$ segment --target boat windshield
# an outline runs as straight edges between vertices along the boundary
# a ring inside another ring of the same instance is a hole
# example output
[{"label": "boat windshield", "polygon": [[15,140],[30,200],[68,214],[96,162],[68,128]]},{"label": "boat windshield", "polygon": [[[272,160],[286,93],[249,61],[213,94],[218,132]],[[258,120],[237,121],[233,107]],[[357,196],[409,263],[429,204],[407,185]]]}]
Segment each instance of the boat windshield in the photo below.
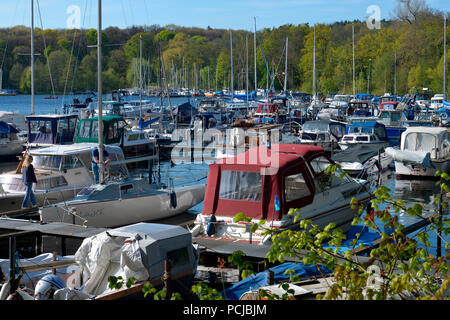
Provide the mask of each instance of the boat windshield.
[{"label": "boat windshield", "polygon": [[258,172],[234,171],[223,171],[221,177],[221,181],[219,195],[221,199],[233,200],[252,201],[256,202],[261,200],[262,196],[262,175]]},{"label": "boat windshield", "polygon": [[406,137],[405,139],[404,150],[413,151],[417,151],[432,152],[435,147],[436,149],[436,136],[433,135],[429,133],[409,133]]},{"label": "boat windshield", "polygon": [[62,158],[62,156],[60,155],[33,155],[33,166],[38,169],[53,170],[59,170]]}]

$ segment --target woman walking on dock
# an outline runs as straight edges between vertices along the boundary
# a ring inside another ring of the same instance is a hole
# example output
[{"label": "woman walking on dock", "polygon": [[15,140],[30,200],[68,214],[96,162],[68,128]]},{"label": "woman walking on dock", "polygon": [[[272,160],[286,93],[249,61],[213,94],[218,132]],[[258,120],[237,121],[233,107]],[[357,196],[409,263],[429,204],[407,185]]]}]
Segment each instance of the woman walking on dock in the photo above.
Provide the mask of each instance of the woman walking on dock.
[{"label": "woman walking on dock", "polygon": [[26,191],[24,199],[22,204],[22,208],[27,208],[28,206],[28,201],[30,200],[33,207],[37,205],[37,202],[34,194],[32,189],[33,185],[33,183],[37,183],[37,181],[32,163],[33,159],[32,156],[28,156],[25,160],[22,167],[22,173],[23,175],[22,180],[26,187]]}]

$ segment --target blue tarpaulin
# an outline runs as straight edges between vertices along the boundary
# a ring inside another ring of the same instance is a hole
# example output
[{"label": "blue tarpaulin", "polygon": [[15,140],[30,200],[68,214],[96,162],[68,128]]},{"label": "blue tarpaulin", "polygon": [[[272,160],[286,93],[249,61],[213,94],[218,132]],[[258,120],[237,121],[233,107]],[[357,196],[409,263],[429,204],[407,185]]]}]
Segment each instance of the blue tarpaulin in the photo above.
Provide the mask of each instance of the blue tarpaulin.
[{"label": "blue tarpaulin", "polygon": [[0,133],[5,134],[16,133],[20,132],[17,129],[5,122],[4,121],[0,121]]},{"label": "blue tarpaulin", "polygon": [[[293,274],[304,278],[315,276],[319,276],[323,274],[329,274],[333,272],[322,266],[320,266],[320,272],[315,265],[306,265],[301,262],[297,263],[292,262],[288,262],[268,269],[273,271],[274,275],[274,283],[276,284],[284,281],[288,281],[291,276],[290,274],[284,274],[288,270],[294,270]],[[250,276],[245,279],[222,291],[227,300],[239,300],[242,294],[252,289],[256,290],[261,287],[268,285],[268,270]],[[351,227],[347,234],[347,240],[343,241],[341,246],[338,252],[344,252],[353,248],[350,244],[351,241],[356,238],[356,234],[361,234],[355,247],[367,245],[368,246],[372,246],[374,241],[380,237],[378,233],[369,232],[368,227],[358,225]],[[324,248],[335,248],[326,244],[325,243]]]},{"label": "blue tarpaulin", "polygon": [[[291,276],[290,274],[284,274],[288,270],[292,270],[295,272],[291,275],[297,275],[301,277],[309,277],[316,276],[331,272],[323,266],[320,273],[315,265],[305,265],[302,263],[287,262],[268,269],[274,272],[274,284],[284,281],[288,281]],[[260,287],[268,285],[268,270],[252,275],[228,288],[221,292],[228,300],[239,300],[242,294],[252,289],[254,290]]]}]

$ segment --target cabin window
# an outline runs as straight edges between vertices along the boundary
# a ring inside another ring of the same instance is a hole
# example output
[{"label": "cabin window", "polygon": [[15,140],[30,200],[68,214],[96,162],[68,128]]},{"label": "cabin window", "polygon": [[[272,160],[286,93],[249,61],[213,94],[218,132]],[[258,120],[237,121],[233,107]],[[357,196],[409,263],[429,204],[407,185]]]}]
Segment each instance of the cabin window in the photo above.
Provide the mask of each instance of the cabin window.
[{"label": "cabin window", "polygon": [[336,125],[331,124],[330,126],[330,130],[333,135],[338,138],[342,138],[345,134],[345,128],[344,126]]},{"label": "cabin window", "polygon": [[187,247],[183,247],[178,249],[167,252],[167,259],[170,263],[170,267],[173,268],[182,267],[189,264],[189,255]]},{"label": "cabin window", "polygon": [[285,201],[288,202],[300,199],[310,195],[310,192],[307,186],[304,178],[302,174],[298,173],[299,174],[296,174],[285,177]]},{"label": "cabin window", "polygon": [[0,177],[0,184],[3,185],[4,185],[4,189],[18,191],[25,191],[25,184],[24,186],[21,176],[20,178],[16,178]]},{"label": "cabin window", "polygon": [[62,168],[65,169],[72,169],[82,167],[83,165],[78,157],[74,155],[68,155],[63,157],[63,164]]},{"label": "cabin window", "polygon": [[128,191],[133,189],[133,185],[131,184],[125,184],[127,185],[122,185],[120,186],[120,190],[121,192],[128,193]]},{"label": "cabin window", "polygon": [[130,135],[129,135],[127,140],[130,141],[135,141],[139,139],[139,134],[132,134]]},{"label": "cabin window", "polygon": [[35,168],[43,169],[58,170],[60,169],[61,159],[62,161],[62,156],[58,155],[48,155],[50,156],[44,155],[34,155],[33,158],[33,164]]},{"label": "cabin window", "polygon": [[356,141],[360,141],[367,142],[368,140],[368,136],[358,136],[357,138],[356,136]]},{"label": "cabin window", "polygon": [[98,139],[98,121],[93,121],[92,123],[92,127],[91,138],[96,139]]},{"label": "cabin window", "polygon": [[321,156],[323,157],[319,157],[310,162],[311,165],[316,175],[321,173],[331,164],[329,160],[325,157]]},{"label": "cabin window", "polygon": [[90,137],[90,133],[91,121],[83,121],[81,124],[79,135],[82,138],[88,138]]},{"label": "cabin window", "polygon": [[391,120],[394,121],[400,121],[401,117],[400,113],[392,113]]},{"label": "cabin window", "polygon": [[427,133],[409,133],[406,137],[405,141],[404,150],[415,151],[419,151],[432,152],[432,149],[436,147],[436,138],[434,135]]},{"label": "cabin window", "polygon": [[57,177],[45,178],[41,180],[38,180],[36,187],[37,190],[46,190],[63,186],[65,186],[68,184],[66,180],[63,176],[59,176]]},{"label": "cabin window", "polygon": [[221,180],[219,196],[222,199],[234,200],[251,201],[260,201],[262,197],[262,178],[260,172],[232,171],[223,171],[221,176]]}]

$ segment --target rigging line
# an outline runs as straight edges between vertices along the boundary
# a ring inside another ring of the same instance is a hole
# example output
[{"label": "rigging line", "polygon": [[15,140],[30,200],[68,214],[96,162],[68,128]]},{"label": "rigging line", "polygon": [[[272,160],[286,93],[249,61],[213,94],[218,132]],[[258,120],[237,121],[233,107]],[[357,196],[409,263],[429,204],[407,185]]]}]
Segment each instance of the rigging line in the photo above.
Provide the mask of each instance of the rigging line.
[{"label": "rigging line", "polygon": [[75,84],[76,77],[78,64],[78,58],[79,58],[82,41],[83,35],[83,26],[85,26],[86,16],[86,12],[88,12],[87,7],[88,9],[88,3],[90,3],[90,1],[88,0],[86,0],[86,4],[83,16],[83,21],[82,25],[80,29],[80,39],[78,45],[78,49],[74,65],[74,69],[72,79],[71,91],[73,92],[73,91]]},{"label": "rigging line", "polygon": [[122,8],[123,15],[125,22],[125,28],[127,28],[128,24],[125,12],[125,8],[123,2],[123,0],[120,0],[120,1]]},{"label": "rigging line", "polygon": [[[6,57],[6,52],[8,47],[8,43],[10,36],[11,30],[12,32],[12,27],[8,29],[6,42],[5,43],[5,47],[3,55],[1,64],[0,69],[3,69],[4,62]],[[17,1],[12,21],[14,21],[16,16],[17,12],[18,5],[20,1]],[[11,24],[12,26],[12,23]]]},{"label": "rigging line", "polygon": [[70,71],[70,67],[73,55],[73,51],[75,43],[75,38],[77,31],[77,29],[73,29],[75,30],[73,36],[72,44],[71,49],[69,63],[67,70],[66,76],[63,93],[62,101],[62,105],[64,105],[64,101],[66,93],[67,84]]},{"label": "rigging line", "polygon": [[[55,96],[55,93],[53,80],[52,78],[48,52],[46,52],[47,48],[46,43],[44,28],[43,26],[41,13],[40,10],[39,0],[37,0],[37,5],[40,21],[42,30],[42,34],[44,43],[44,53],[46,57],[49,74],[51,83],[53,96]],[[56,106],[56,99],[54,103]]]}]

